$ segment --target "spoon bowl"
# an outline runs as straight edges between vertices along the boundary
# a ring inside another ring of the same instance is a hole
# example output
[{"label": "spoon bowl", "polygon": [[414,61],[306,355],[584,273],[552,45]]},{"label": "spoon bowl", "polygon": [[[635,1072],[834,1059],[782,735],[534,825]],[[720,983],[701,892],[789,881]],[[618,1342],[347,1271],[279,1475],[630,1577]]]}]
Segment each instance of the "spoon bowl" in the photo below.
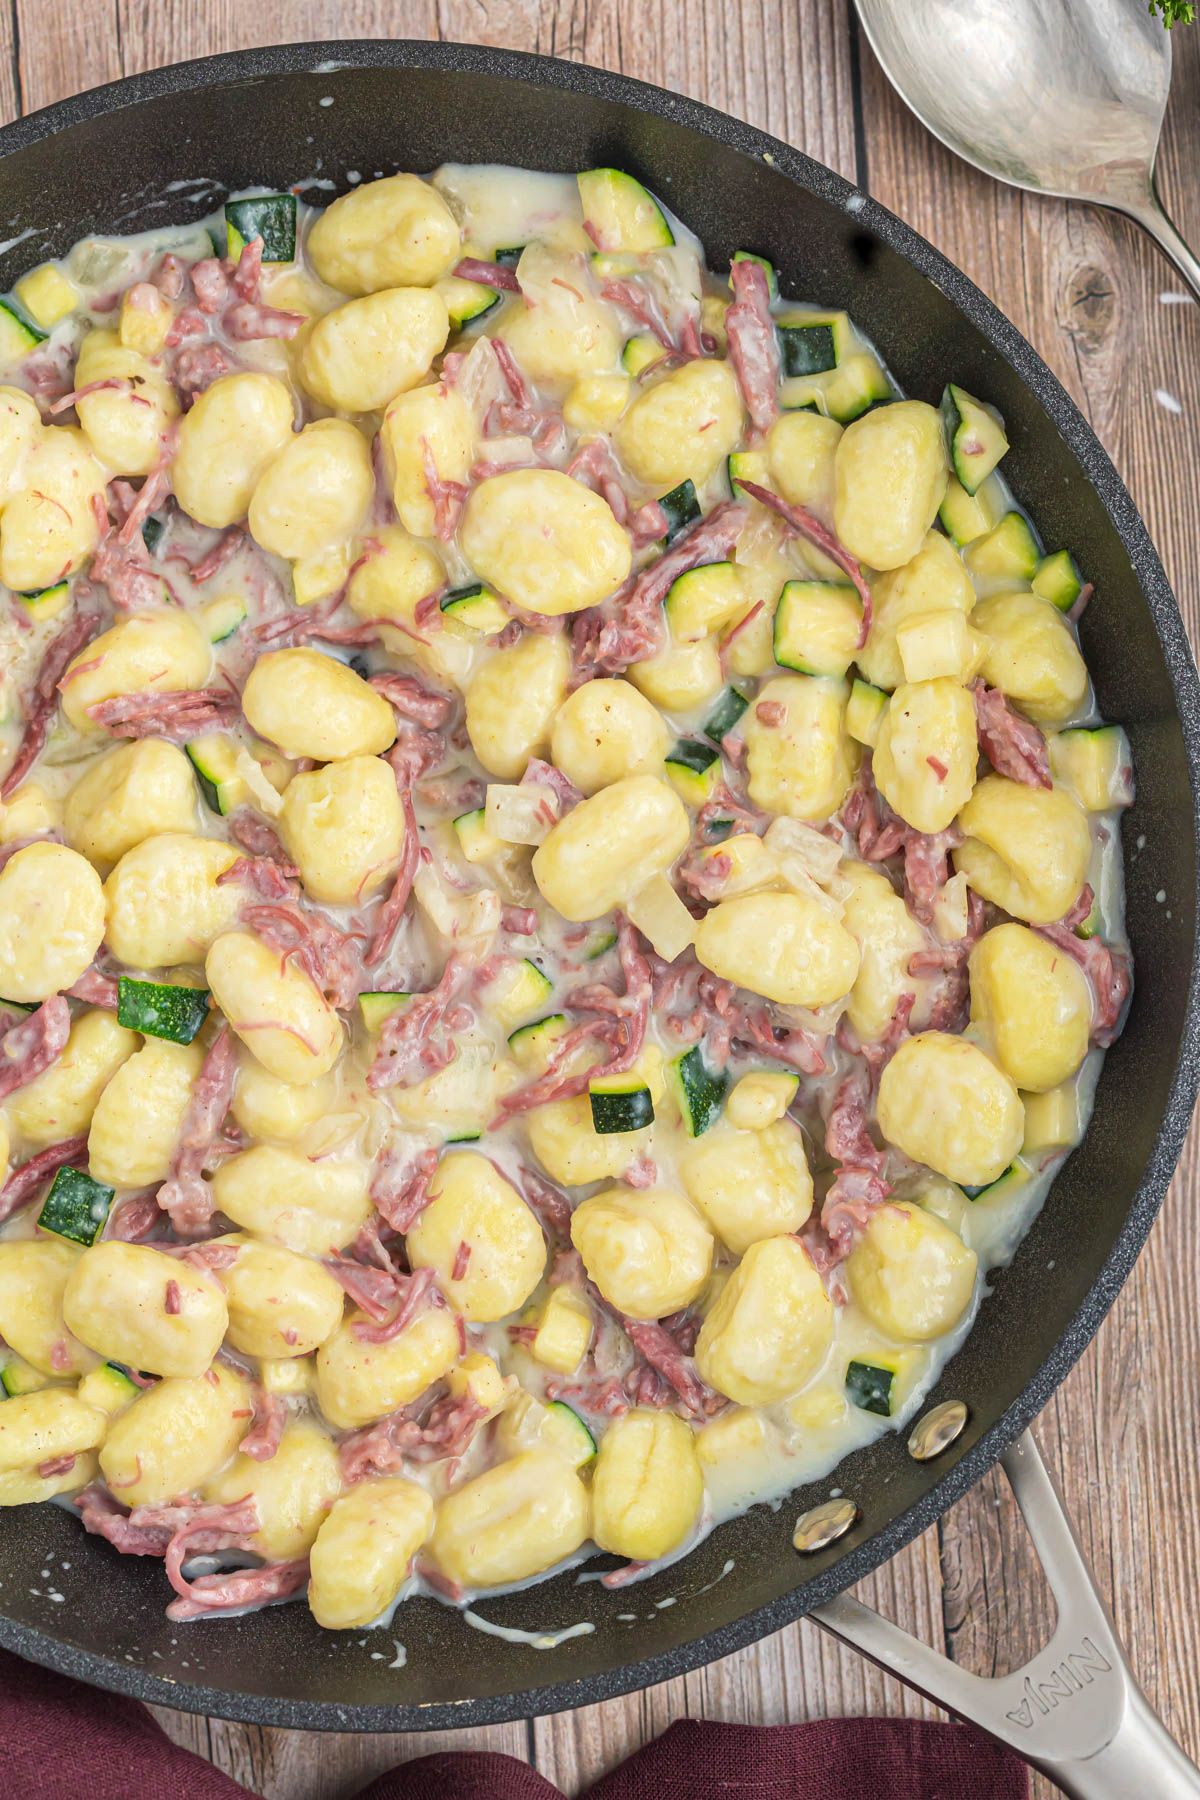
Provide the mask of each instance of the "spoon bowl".
[{"label": "spoon bowl", "polygon": [[973,0],[969,7],[955,0],[856,0],[864,31],[882,68],[903,99],[930,132],[963,159],[997,179],[1028,190],[1105,205],[1130,215],[1152,234],[1199,296],[1200,264],[1167,216],[1154,188],[1154,166],[1170,85],[1172,61],[1170,33],[1136,0]]}]

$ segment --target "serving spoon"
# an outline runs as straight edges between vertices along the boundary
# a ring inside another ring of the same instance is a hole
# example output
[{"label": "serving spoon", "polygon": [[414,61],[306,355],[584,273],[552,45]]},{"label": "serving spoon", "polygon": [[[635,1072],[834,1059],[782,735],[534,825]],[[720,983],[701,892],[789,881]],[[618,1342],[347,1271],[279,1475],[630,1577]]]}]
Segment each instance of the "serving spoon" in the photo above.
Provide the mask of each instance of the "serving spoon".
[{"label": "serving spoon", "polygon": [[1107,206],[1131,216],[1151,234],[1200,299],[1200,263],[1165,212],[1154,186],[1154,165],[1170,84],[1172,57],[1170,34],[1140,0],[906,0],[855,0],[865,33],[887,77],[927,129],[960,157],[993,177],[1024,189]]}]

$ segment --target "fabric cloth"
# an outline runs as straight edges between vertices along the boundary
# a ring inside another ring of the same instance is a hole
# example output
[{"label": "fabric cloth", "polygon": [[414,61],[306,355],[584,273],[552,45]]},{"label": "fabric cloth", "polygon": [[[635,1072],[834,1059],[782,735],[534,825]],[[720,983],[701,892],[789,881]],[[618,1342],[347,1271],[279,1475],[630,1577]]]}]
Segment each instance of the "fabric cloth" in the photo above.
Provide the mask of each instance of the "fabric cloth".
[{"label": "fabric cloth", "polygon": [[[684,1720],[588,1789],[587,1800],[1028,1800],[1025,1765],[969,1727],[898,1719],[830,1719],[788,1727],[759,1727]],[[0,1800],[244,1800],[249,1791],[196,1755],[174,1745],[142,1705],[80,1684],[0,1652]],[[512,1757],[465,1749],[416,1758],[378,1777],[361,1790],[356,1800],[562,1800],[560,1790],[530,1766]]]}]

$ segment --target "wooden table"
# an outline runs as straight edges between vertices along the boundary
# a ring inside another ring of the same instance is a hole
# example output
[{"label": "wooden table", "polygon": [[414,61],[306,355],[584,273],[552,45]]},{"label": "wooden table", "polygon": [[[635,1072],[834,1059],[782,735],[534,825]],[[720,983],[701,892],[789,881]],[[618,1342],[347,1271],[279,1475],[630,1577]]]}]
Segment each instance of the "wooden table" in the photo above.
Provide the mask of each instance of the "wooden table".
[{"label": "wooden table", "polygon": [[[979,283],[1028,337],[1078,401],[1116,462],[1149,525],[1197,642],[1200,607],[1200,311],[1172,301],[1182,284],[1136,228],[1108,214],[1019,195],[975,174],[929,138],[894,97],[857,29],[849,0],[391,0],[57,0],[7,0],[0,18],[0,109],[6,118],[115,77],[200,54],[290,39],[401,36],[482,42],[588,61],[693,95],[775,133],[846,175],[911,222]],[[1200,1154],[1194,1132],[1159,1225],[1099,1337],[1037,1427],[1144,1686],[1193,1757],[1200,1756],[1200,1676],[1194,1649],[1200,1590],[1196,1375],[1200,1368],[1195,1220]],[[803,1623],[691,1676],[599,1707],[475,1733],[470,1742],[531,1761],[570,1794],[683,1714],[763,1724],[831,1714],[922,1711],[909,1694]],[[1051,1620],[1047,1594],[1003,1483],[990,1479],[861,1589],[862,1596],[978,1673],[1002,1673],[1042,1643]],[[159,1713],[167,1732],[272,1800],[341,1800],[376,1771],[435,1748],[467,1746],[464,1736],[318,1736]],[[1176,77],[1160,166],[1163,193],[1185,235],[1200,245],[1200,24],[1175,31]],[[1058,1790],[1037,1780],[1038,1800]]]}]

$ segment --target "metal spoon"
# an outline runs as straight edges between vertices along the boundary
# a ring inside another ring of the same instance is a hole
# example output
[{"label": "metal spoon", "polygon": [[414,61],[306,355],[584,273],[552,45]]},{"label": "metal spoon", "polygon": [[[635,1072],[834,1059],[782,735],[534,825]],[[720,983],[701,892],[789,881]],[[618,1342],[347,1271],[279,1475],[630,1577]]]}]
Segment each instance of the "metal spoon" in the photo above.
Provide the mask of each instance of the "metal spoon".
[{"label": "metal spoon", "polygon": [[1026,189],[1108,206],[1131,216],[1153,236],[1200,298],[1200,264],[1163,209],[1154,187],[1154,165],[1170,84],[1172,58],[1170,34],[1139,0],[856,0],[863,27],[880,64],[903,99],[932,134],[962,158],[995,178]]}]

